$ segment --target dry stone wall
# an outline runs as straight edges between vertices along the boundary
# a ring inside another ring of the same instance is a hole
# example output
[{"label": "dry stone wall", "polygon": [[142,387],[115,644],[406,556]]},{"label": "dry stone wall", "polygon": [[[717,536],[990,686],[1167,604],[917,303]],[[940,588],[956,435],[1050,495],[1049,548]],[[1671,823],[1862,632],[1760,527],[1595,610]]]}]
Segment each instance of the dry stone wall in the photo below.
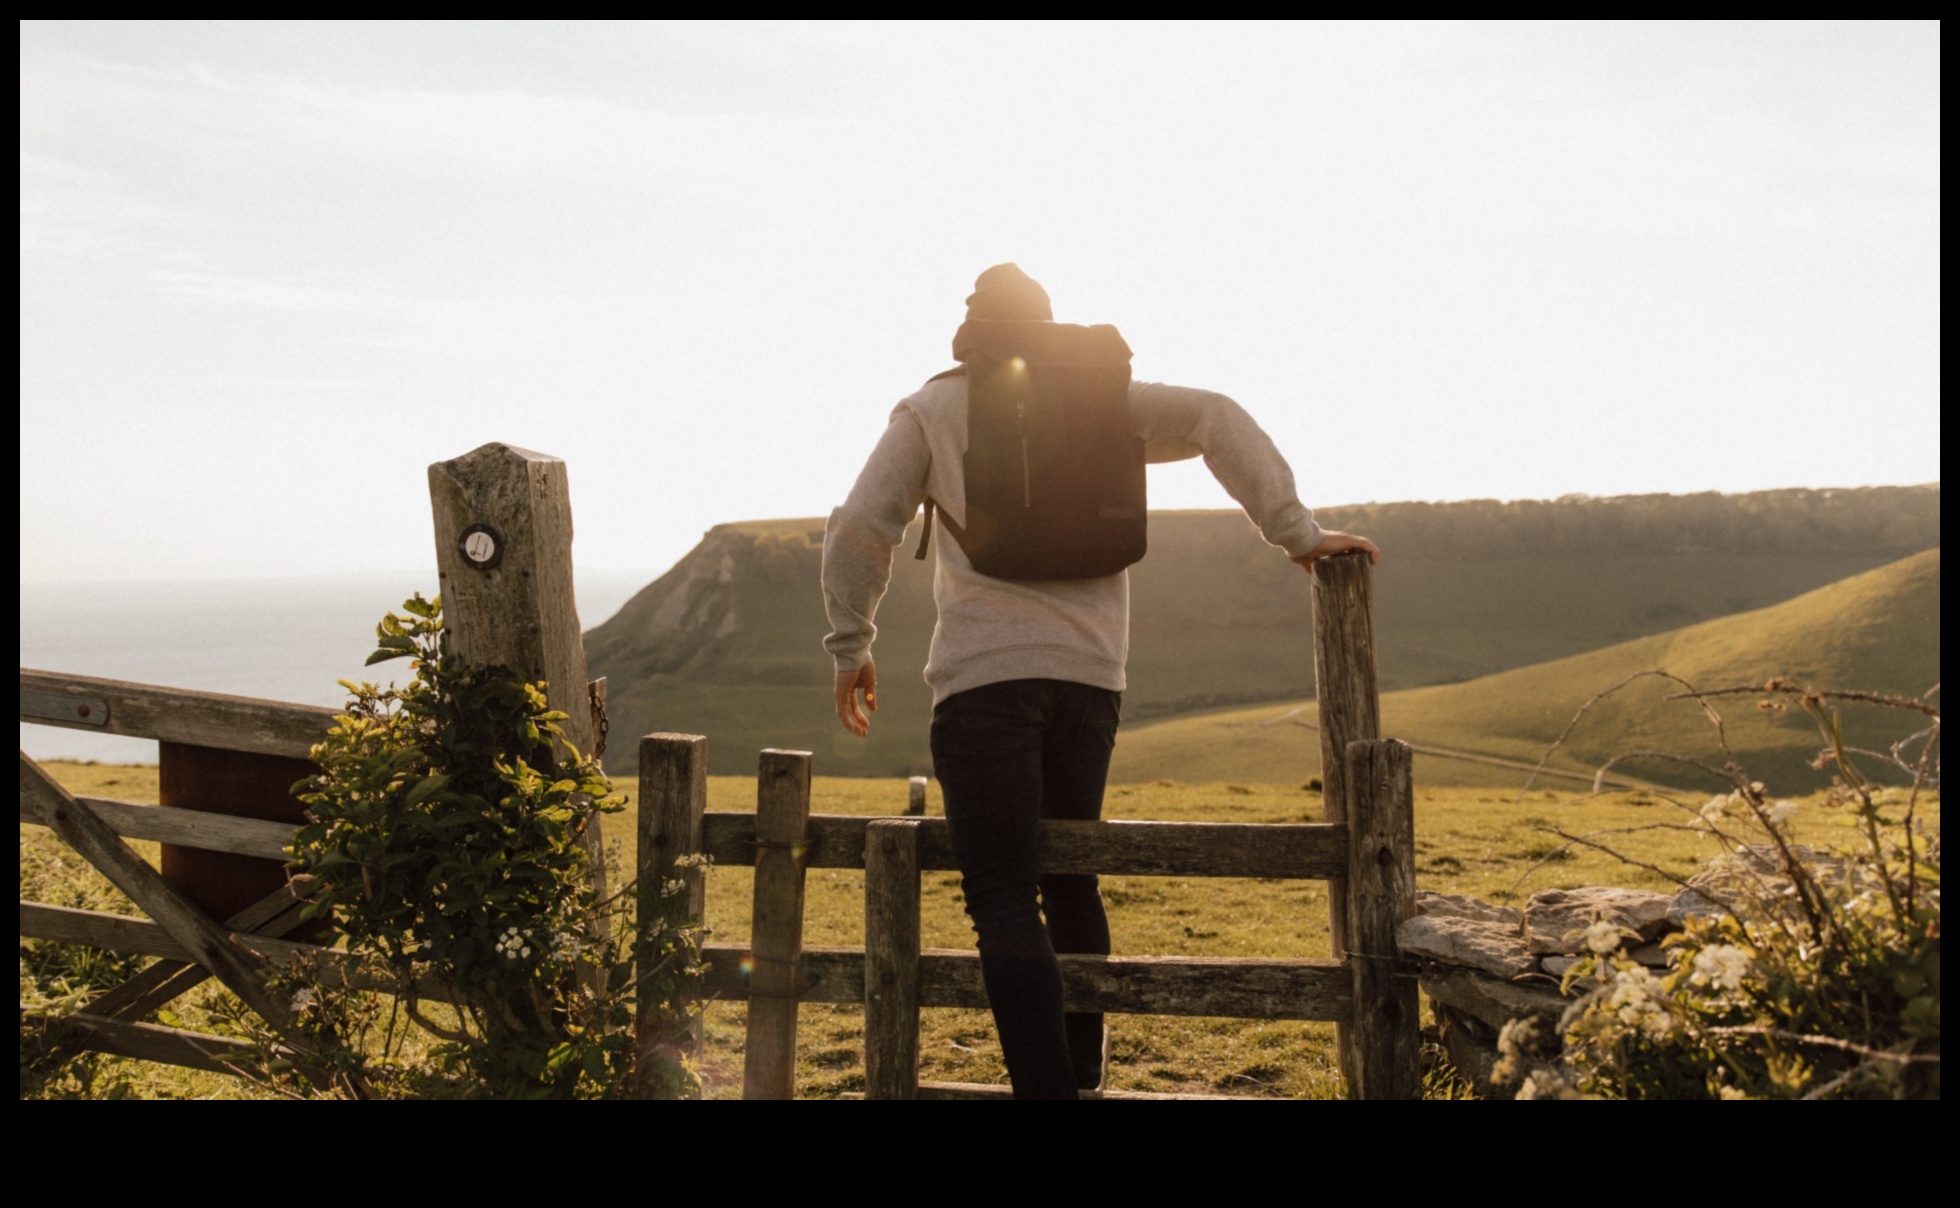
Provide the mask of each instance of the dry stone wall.
[{"label": "dry stone wall", "polygon": [[1509,1098],[1518,1081],[1496,1082],[1499,1034],[1510,1020],[1534,1018],[1547,1024],[1536,1032],[1550,1048],[1540,1057],[1556,1060],[1560,1020],[1576,999],[1560,992],[1562,977],[1589,949],[1590,938],[1605,935],[1597,926],[1606,923],[1634,961],[1659,969],[1668,965],[1660,940],[1694,916],[1716,914],[1724,897],[1705,874],[1674,894],[1605,886],[1543,891],[1529,898],[1522,910],[1458,895],[1418,892],[1417,914],[1400,925],[1396,939],[1403,955],[1417,964],[1421,989],[1431,1002],[1439,1040],[1458,1072],[1488,1097]]}]

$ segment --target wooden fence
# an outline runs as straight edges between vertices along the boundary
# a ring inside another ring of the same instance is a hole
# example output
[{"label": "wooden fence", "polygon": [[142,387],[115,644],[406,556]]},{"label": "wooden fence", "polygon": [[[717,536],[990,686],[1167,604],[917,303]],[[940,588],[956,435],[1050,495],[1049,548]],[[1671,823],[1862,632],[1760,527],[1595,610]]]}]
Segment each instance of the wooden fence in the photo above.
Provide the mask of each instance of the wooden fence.
[{"label": "wooden fence", "polygon": [[[263,1018],[302,1066],[310,1054],[284,1003],[263,985],[271,963],[304,962],[324,984],[364,978],[347,954],[305,942],[297,915],[309,887],[280,871],[299,819],[296,802],[263,786],[294,782],[333,718],[328,709],[21,669],[21,720],[159,740],[161,805],[73,797],[22,752],[20,821],[50,826],[143,909],[148,919],[20,902],[21,936],[157,958],[152,965],[75,1013],[44,1020],[50,1043],[205,1069],[249,1069],[243,1042],[145,1022],[163,1005],[213,975]],[[1313,596],[1325,811],[1322,823],[1279,825],[1107,821],[1042,823],[1041,872],[1327,880],[1333,949],[1330,959],[1060,956],[1069,1010],[1334,1021],[1349,1092],[1359,1098],[1411,1098],[1420,1083],[1416,983],[1395,952],[1394,927],[1413,912],[1413,825],[1409,747],[1379,738],[1369,566],[1359,555],[1316,563]],[[700,998],[748,1002],[744,1097],[792,1098],[800,1003],[861,1003],[865,1009],[867,1098],[1006,1098],[1006,1087],[920,1082],[918,1034],[923,1008],[987,1006],[976,952],[920,947],[920,873],[955,868],[944,818],[923,818],[924,781],[913,779],[907,815],[882,818],[810,814],[810,753],[762,751],[755,813],[706,811],[706,739],[661,733],[640,739],[636,870],[645,921],[665,879],[683,877],[689,889],[675,908],[702,917],[705,876],[686,856],[756,869],[750,944],[708,944]],[[584,659],[570,587],[570,521],[563,462],[494,444],[430,470],[446,618],[468,656],[550,679],[552,704],[570,714],[572,740],[587,748],[604,734],[603,684],[582,700],[555,685],[584,683]],[[811,867],[864,869],[866,933],[862,947],[803,945],[804,878]],[[163,869],[151,868],[124,839],[164,843]],[[170,852],[215,854],[223,863],[171,860]],[[415,993],[441,1001],[445,988],[430,983]],[[1106,1091],[1103,1099],[1175,1097]]]}]

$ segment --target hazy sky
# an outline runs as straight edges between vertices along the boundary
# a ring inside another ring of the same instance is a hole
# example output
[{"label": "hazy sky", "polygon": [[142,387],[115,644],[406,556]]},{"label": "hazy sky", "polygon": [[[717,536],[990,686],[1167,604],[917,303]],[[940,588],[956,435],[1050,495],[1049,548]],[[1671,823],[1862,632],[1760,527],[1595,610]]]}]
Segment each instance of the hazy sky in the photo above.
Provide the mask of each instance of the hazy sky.
[{"label": "hazy sky", "polygon": [[[581,564],[654,576],[718,521],[822,514],[842,498],[894,402],[942,367],[973,276],[1013,259],[1047,285],[1061,320],[1117,323],[1135,349],[1138,377],[1220,389],[1245,403],[1293,461],[1307,503],[1927,482],[1939,479],[1940,56],[1938,24],[1417,25],[244,25],[24,23],[20,40],[20,568],[22,580],[229,576],[424,567],[432,561],[425,466],[498,439],[569,461]],[[1153,470],[1156,507],[1229,506],[1199,465]]]}]

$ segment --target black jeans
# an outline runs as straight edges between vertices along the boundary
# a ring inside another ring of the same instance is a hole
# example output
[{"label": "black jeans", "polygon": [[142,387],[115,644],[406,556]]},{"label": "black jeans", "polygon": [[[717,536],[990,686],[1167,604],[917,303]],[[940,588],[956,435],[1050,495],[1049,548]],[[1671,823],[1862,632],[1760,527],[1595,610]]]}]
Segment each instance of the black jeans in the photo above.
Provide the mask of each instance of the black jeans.
[{"label": "black jeans", "polygon": [[1078,683],[1053,680],[1016,680],[987,685],[951,696],[935,707],[930,743],[963,885],[966,909],[976,929],[983,975],[1016,1098],[1075,1098],[1078,1085],[1093,1086],[1101,1070],[1102,1014],[1063,1013],[1061,977],[1054,953],[1109,954],[1110,933],[1095,875],[1036,876],[1037,822],[1041,819],[1099,819],[1119,713],[1120,693]]}]

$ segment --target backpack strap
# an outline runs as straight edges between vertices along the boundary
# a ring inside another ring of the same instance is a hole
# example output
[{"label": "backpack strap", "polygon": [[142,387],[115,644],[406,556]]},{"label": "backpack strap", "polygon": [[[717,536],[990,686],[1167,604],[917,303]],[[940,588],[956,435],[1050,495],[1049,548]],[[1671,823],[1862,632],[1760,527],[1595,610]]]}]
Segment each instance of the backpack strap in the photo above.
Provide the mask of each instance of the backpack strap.
[{"label": "backpack strap", "polygon": [[939,524],[958,540],[964,542],[964,533],[931,497],[927,496],[924,502],[924,521],[920,540],[914,555],[914,560],[925,560],[928,544],[933,528],[935,511],[940,515]]},{"label": "backpack strap", "polygon": [[922,560],[926,558],[928,545],[933,525],[933,518],[936,507],[935,501],[929,495],[924,502],[924,518],[920,540],[914,555],[914,560]]},{"label": "backpack strap", "polygon": [[[914,555],[914,560],[922,560],[926,558],[928,545],[933,526],[934,514],[938,507],[936,502],[928,495],[924,502],[924,519],[920,541]],[[961,364],[928,378],[928,384],[935,381],[967,374],[967,365]],[[947,525],[951,524],[950,520],[946,520]]]}]

